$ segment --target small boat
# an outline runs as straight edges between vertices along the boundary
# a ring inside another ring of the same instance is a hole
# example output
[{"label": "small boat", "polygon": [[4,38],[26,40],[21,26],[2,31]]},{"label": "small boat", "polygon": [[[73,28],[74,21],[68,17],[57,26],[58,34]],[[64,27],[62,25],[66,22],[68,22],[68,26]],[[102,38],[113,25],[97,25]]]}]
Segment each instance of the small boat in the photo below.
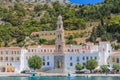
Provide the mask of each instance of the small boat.
[{"label": "small boat", "polygon": [[30,76],[35,77],[36,75],[36,73],[34,73]]},{"label": "small boat", "polygon": [[68,73],[67,76],[69,78],[75,77],[75,75],[70,73]]},{"label": "small boat", "polygon": [[31,73],[30,80],[37,80],[36,73],[33,73],[32,75]]}]

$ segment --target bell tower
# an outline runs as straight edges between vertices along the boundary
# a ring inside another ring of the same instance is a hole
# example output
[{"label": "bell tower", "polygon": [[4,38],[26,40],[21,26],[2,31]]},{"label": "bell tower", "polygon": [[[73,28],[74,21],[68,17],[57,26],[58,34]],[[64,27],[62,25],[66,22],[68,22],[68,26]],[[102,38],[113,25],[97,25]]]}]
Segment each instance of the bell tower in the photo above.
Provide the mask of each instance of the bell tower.
[{"label": "bell tower", "polygon": [[57,69],[55,68],[59,69],[57,68],[61,69],[64,69],[65,67],[65,55],[64,57],[65,50],[65,46],[64,33],[63,24],[62,17],[60,14],[58,17],[57,23],[56,36],[55,48],[54,61],[54,68]]},{"label": "bell tower", "polygon": [[65,49],[64,51],[65,47],[64,33],[63,25],[62,16],[60,14],[58,17],[57,24],[56,37],[56,43],[55,41],[56,45],[56,52],[59,53],[64,53]]}]

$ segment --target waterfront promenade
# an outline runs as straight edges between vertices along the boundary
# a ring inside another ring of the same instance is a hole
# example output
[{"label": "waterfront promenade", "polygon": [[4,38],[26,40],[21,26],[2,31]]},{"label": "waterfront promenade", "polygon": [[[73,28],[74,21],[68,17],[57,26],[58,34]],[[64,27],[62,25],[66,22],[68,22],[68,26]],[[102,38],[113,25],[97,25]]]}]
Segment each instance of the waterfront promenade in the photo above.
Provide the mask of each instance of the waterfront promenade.
[{"label": "waterfront promenade", "polygon": [[[13,76],[18,77],[22,77],[20,76],[24,77],[28,77],[32,75],[31,74],[27,74],[15,73],[0,73],[0,77],[15,77]],[[119,77],[120,77],[120,74],[74,74],[73,72],[73,75],[78,76],[86,76],[84,77],[89,76],[109,76],[116,77],[114,76]],[[68,73],[50,73],[38,72],[37,74],[38,78],[40,76],[67,76]]]}]

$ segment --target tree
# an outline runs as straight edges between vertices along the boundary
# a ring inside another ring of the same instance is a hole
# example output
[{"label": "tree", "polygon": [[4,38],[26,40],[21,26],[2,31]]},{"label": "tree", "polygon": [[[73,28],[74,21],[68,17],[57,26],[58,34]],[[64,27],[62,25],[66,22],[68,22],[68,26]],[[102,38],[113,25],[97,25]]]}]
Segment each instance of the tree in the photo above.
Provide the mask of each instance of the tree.
[{"label": "tree", "polygon": [[113,65],[113,70],[115,70],[117,72],[120,68],[119,64],[115,63]]},{"label": "tree", "polygon": [[2,38],[0,38],[0,48],[2,43]]},{"label": "tree", "polygon": [[77,45],[77,41],[73,40],[67,40],[66,44],[70,44]]},{"label": "tree", "polygon": [[42,65],[42,60],[39,56],[35,55],[35,56],[30,57],[28,61],[28,63],[29,67],[35,69],[33,70],[40,69]]},{"label": "tree", "polygon": [[86,65],[86,68],[92,72],[92,70],[93,70],[98,66],[98,62],[94,59],[91,59],[87,61],[85,67]]},{"label": "tree", "polygon": [[40,46],[42,44],[44,44],[48,41],[45,39],[39,39]]},{"label": "tree", "polygon": [[34,7],[34,11],[37,12],[41,11],[43,9],[43,5],[37,5]]},{"label": "tree", "polygon": [[71,40],[73,40],[73,35],[68,35],[70,36],[66,36],[66,39]]},{"label": "tree", "polygon": [[81,64],[77,63],[75,67],[77,71],[78,70],[81,70],[83,67]]},{"label": "tree", "polygon": [[90,41],[95,42],[96,42],[97,34],[96,28],[93,28],[92,32],[90,36]]},{"label": "tree", "polygon": [[108,69],[109,70],[107,65],[102,65],[101,68],[103,72],[103,73],[107,73]]},{"label": "tree", "polygon": [[47,40],[47,45],[55,45],[55,39],[50,39],[52,40]]}]

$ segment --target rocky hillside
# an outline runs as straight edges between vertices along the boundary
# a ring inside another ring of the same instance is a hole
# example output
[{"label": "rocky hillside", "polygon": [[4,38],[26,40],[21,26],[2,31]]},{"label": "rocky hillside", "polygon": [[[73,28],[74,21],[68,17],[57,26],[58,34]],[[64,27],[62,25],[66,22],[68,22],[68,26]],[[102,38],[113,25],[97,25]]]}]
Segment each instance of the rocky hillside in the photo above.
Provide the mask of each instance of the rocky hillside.
[{"label": "rocky hillside", "polygon": [[[43,43],[42,44],[53,44],[55,43],[51,43],[55,40],[50,41],[44,40],[40,38],[40,37],[35,38],[37,37],[30,36],[32,32],[47,31],[56,29],[56,21],[59,14],[61,14],[63,17],[64,24],[64,28],[66,31],[75,30],[82,30],[86,32],[88,32],[87,35],[88,36],[84,35],[82,37],[80,36],[84,33],[78,34],[78,36],[76,39],[73,35],[72,38],[73,38],[71,41],[71,35],[70,35],[67,37],[69,41],[67,44],[78,44],[82,42],[76,42],[79,40],[91,41],[96,43],[98,39],[99,40],[102,40],[119,41],[119,16],[120,10],[119,6],[120,2],[119,0],[106,0],[102,3],[101,3],[94,5],[75,5],[69,4],[63,5],[56,2],[49,4],[45,4],[27,3],[23,3],[19,2],[11,3],[6,0],[2,1],[0,1],[1,6],[0,7],[0,46],[25,46],[26,40],[26,36],[29,36],[33,43],[30,45],[32,45],[36,44],[36,40],[38,45],[39,43],[40,45],[42,41]],[[111,35],[109,34],[113,34],[110,39],[107,37],[105,37]],[[115,30],[111,27],[113,26],[117,28]],[[110,30],[114,30],[113,32]],[[44,41],[45,41],[47,42],[44,43]],[[93,27],[94,24],[94,29]],[[92,31],[92,36],[91,34]]]}]

